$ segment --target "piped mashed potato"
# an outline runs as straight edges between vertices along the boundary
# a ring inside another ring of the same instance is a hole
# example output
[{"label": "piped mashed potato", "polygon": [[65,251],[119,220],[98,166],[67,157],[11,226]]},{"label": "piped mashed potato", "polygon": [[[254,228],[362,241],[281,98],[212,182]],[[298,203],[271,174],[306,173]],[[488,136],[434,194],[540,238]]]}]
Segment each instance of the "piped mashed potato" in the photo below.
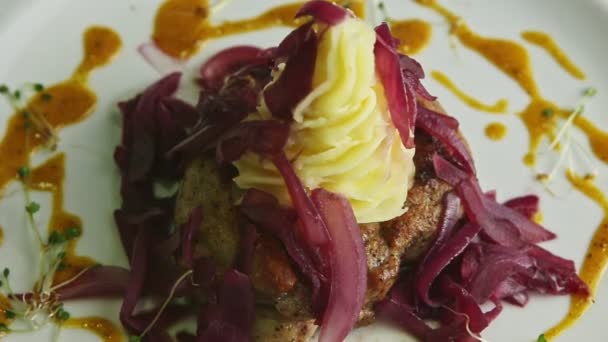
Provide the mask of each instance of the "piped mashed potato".
[{"label": "piped mashed potato", "polygon": [[[396,129],[392,124],[381,83],[376,76],[373,50],[376,37],[374,30],[367,24],[357,19],[352,18],[330,28],[321,36],[315,67],[312,92],[300,102],[294,111],[294,119],[285,151],[302,183],[310,190],[320,187],[343,195],[349,200],[359,223],[380,222],[389,220],[406,212],[404,204],[415,173],[413,158],[415,150],[404,148]],[[262,160],[258,155],[247,154],[234,164],[240,173],[235,182],[242,189],[255,188],[272,193],[283,204],[288,205],[290,201],[287,190],[282,178],[270,160]],[[257,113],[251,115],[250,119],[271,117],[263,103]]]}]

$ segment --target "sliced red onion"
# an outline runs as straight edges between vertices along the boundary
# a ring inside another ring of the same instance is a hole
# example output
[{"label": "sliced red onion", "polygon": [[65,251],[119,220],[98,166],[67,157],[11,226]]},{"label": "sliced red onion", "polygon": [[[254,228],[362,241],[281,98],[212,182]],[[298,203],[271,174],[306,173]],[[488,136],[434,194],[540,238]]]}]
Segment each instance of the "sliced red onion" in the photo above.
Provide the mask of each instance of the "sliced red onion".
[{"label": "sliced red onion", "polygon": [[503,205],[514,210],[518,212],[529,219],[532,219],[534,215],[538,212],[539,208],[539,200],[538,196],[534,195],[528,195],[524,196],[518,197],[506,201]]},{"label": "sliced red onion", "polygon": [[294,171],[290,163],[287,159],[283,152],[273,157],[273,162],[277,169],[281,174],[291,198],[293,206],[298,215],[298,218],[301,223],[302,228],[301,237],[305,239],[311,244],[315,246],[321,246],[329,241],[328,230],[324,221],[314,204],[308,196],[304,187]]},{"label": "sliced red onion", "polygon": [[430,94],[422,84],[420,80],[425,78],[425,74],[423,69],[421,65],[414,59],[408,56],[403,54],[399,54],[399,57],[401,69],[404,75],[405,80],[411,87],[417,95],[429,101],[435,101],[436,97]]},{"label": "sliced red onion", "polygon": [[495,290],[501,283],[514,274],[524,272],[531,267],[533,263],[531,258],[525,254],[526,250],[490,244],[478,244],[480,251],[479,256],[478,265],[469,281],[465,283],[467,288],[475,299],[480,304],[485,303],[495,292]]},{"label": "sliced red onion", "polygon": [[87,271],[74,280],[59,288],[55,291],[56,295],[62,300],[69,300],[91,298],[122,297],[129,283],[129,271],[121,267],[113,266],[98,266]]},{"label": "sliced red onion", "polygon": [[375,310],[378,317],[386,321],[388,321],[402,328],[413,335],[421,341],[426,341],[426,337],[431,333],[432,329],[419,317],[414,312],[414,308],[403,301],[398,301],[392,298],[387,298],[381,301],[375,306]]},{"label": "sliced red onion", "polygon": [[444,197],[442,203],[443,211],[438,224],[435,240],[420,261],[419,265],[424,265],[429,255],[433,254],[444,246],[448,239],[452,234],[454,228],[459,218],[460,204],[460,199],[452,192],[448,192]]},{"label": "sliced red onion", "polygon": [[529,243],[536,243],[552,239],[556,235],[513,210],[497,203],[483,194],[474,176],[469,175],[441,157],[436,154],[433,159],[436,174],[440,178],[453,186],[463,202],[468,217],[471,221],[480,225],[483,229],[484,235],[491,240],[505,246],[522,246]]},{"label": "sliced red onion", "polygon": [[196,243],[196,234],[203,220],[203,216],[202,207],[198,206],[192,210],[189,216],[188,220],[181,228],[181,250],[182,254],[181,257],[183,262],[188,268],[192,268],[194,264],[194,251]]},{"label": "sliced red onion", "polygon": [[313,0],[305,3],[296,14],[296,18],[304,16],[312,16],[316,20],[332,26],[340,23],[347,18],[352,18],[353,16],[350,12],[343,7],[331,2],[320,0]]},{"label": "sliced red onion", "polygon": [[254,316],[254,295],[251,283],[247,276],[235,270],[230,270],[225,273],[223,280],[217,291],[217,300],[209,304],[202,309],[199,317],[197,337],[198,341],[237,342],[246,342],[250,340],[251,332],[253,326]]},{"label": "sliced red onion", "polygon": [[467,315],[469,320],[468,324],[471,331],[475,333],[479,333],[488,326],[489,322],[476,301],[476,298],[463,287],[448,276],[444,275],[439,280],[439,288],[445,298],[449,298],[453,301],[451,304],[451,309],[457,312]]},{"label": "sliced red onion", "polygon": [[367,285],[367,258],[361,233],[351,206],[347,199],[341,196],[322,189],[315,189],[312,193],[312,200],[326,224],[330,237],[330,242],[323,253],[330,259],[331,274],[330,279],[330,287],[327,305],[323,314],[319,338],[319,342],[335,342],[342,341],[356,324],[364,302]]},{"label": "sliced red onion", "polygon": [[417,106],[414,92],[404,78],[401,68],[396,46],[388,25],[384,23],[376,27],[376,34],[377,38],[374,48],[375,61],[377,73],[383,85],[385,95],[393,124],[399,133],[403,144],[406,148],[414,148],[414,127],[416,120]]},{"label": "sliced red onion", "polygon": [[527,287],[523,285],[516,280],[512,278],[507,278],[498,285],[494,290],[492,296],[498,299],[503,299],[515,305],[522,307],[526,305],[528,301],[529,297],[527,293]]},{"label": "sliced red onion", "polygon": [[462,139],[458,134],[458,122],[450,116],[437,113],[428,109],[423,106],[418,106],[418,116],[416,122],[416,127],[422,130],[441,141],[451,152],[455,154],[459,161],[464,167],[466,171],[475,174],[475,167],[473,159],[466,145]]},{"label": "sliced red onion", "polygon": [[468,223],[455,232],[442,248],[428,258],[425,265],[416,278],[416,290],[419,297],[429,306],[438,306],[438,303],[429,298],[429,291],[435,280],[439,275],[455,258],[459,256],[472,241],[474,237],[478,234],[481,229],[477,224]]},{"label": "sliced red onion", "polygon": [[228,75],[247,65],[255,63],[264,50],[255,46],[241,45],[222,50],[211,57],[201,66],[200,70],[201,80],[201,84],[205,89],[213,91],[219,91]]},{"label": "sliced red onion", "polygon": [[147,229],[140,228],[135,239],[131,256],[131,272],[127,289],[125,293],[120,311],[120,319],[123,326],[133,333],[141,333],[145,328],[145,324],[133,317],[136,306],[142,294],[144,288],[146,275],[148,268],[148,256],[147,250],[150,237]]},{"label": "sliced red onion", "polygon": [[588,287],[578,276],[575,269],[574,262],[557,256],[538,246],[531,246],[528,255],[534,260],[534,267],[530,273],[522,274],[515,279],[526,285],[526,287],[536,292],[552,294],[556,295],[563,294],[576,294],[582,296],[588,296],[590,292]]},{"label": "sliced red onion", "polygon": [[[437,253],[443,248],[450,238],[459,218],[460,200],[454,193],[450,192],[446,194],[443,200],[443,206],[444,210],[439,221],[437,229],[437,235],[432,245],[419,262],[418,266],[417,277],[427,268],[429,258]],[[427,288],[421,288],[418,294],[424,303],[437,306],[437,304],[433,302],[429,296],[430,283]],[[425,285],[420,287],[427,287]]]},{"label": "sliced red onion", "polygon": [[254,189],[249,189],[245,194],[240,206],[240,212],[259,228],[274,234],[282,241],[288,254],[302,273],[310,282],[312,286],[312,290],[313,308],[324,307],[326,300],[325,295],[322,291],[321,286],[327,283],[327,278],[321,271],[325,268],[319,263],[318,256],[314,251],[320,248],[316,245],[311,245],[309,241],[301,237],[299,232],[301,225],[297,225],[298,217],[294,209],[280,207],[278,201],[271,195],[262,191]]},{"label": "sliced red onion", "polygon": [[182,72],[185,68],[185,62],[174,58],[166,54],[152,41],[145,43],[141,44],[137,49],[138,53],[143,57],[145,61],[157,71],[160,75],[164,75],[176,72]]},{"label": "sliced red onion", "polygon": [[236,265],[237,270],[247,275],[250,274],[253,263],[253,259],[256,242],[258,238],[257,230],[255,225],[247,223],[242,225],[240,235],[239,249],[237,257]]},{"label": "sliced red onion", "polygon": [[161,99],[161,105],[166,108],[169,113],[171,113],[173,118],[178,125],[182,127],[189,128],[193,127],[200,120],[200,116],[195,107],[188,103],[182,100],[172,97],[168,98]]},{"label": "sliced red onion", "polygon": [[225,134],[220,138],[216,148],[216,159],[219,164],[230,163],[239,159],[248,150],[261,155],[273,155],[281,152],[287,141],[289,134],[289,124],[278,120],[257,120],[251,121],[241,122]]},{"label": "sliced red onion", "polygon": [[123,110],[131,110],[128,112],[123,112],[124,117],[123,138],[122,144],[126,151],[125,161],[127,165],[125,170],[126,176],[131,182],[144,180],[152,170],[157,161],[156,154],[162,142],[157,138],[161,131],[168,128],[161,126],[159,110],[163,107],[160,104],[162,100],[173,95],[177,89],[181,76],[179,73],[174,73],[165,77],[146,89],[141,95],[137,97],[135,103],[122,106]]},{"label": "sliced red onion", "polygon": [[[279,47],[279,54],[283,51],[289,54],[281,58],[285,58],[285,66],[280,75],[274,82],[267,86],[263,94],[266,105],[275,118],[279,118],[285,120],[291,120],[293,117],[293,110],[301,100],[305,98],[311,91],[318,46],[318,38],[311,24],[305,24],[292,32]],[[292,47],[288,52],[285,45]]]}]

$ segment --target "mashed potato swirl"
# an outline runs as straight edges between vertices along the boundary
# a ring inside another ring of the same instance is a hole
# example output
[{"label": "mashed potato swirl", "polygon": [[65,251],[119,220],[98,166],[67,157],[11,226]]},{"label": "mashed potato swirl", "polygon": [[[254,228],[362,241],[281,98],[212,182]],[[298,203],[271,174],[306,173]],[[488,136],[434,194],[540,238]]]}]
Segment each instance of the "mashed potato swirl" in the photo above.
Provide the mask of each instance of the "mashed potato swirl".
[{"label": "mashed potato swirl", "polygon": [[[376,76],[373,50],[376,36],[371,27],[357,19],[347,19],[341,23],[329,28],[320,40],[313,81],[313,90],[296,108],[288,142],[285,151],[301,181],[309,190],[320,187],[343,195],[349,200],[359,223],[380,222],[389,220],[402,214],[407,210],[404,206],[408,190],[411,186],[415,169],[413,161],[414,149],[405,149],[394,126],[391,122],[382,87]],[[240,173],[235,182],[241,189],[256,188],[272,193],[284,204],[289,204],[289,196],[281,176],[269,160],[263,160],[257,155],[247,154],[234,164]],[[257,113],[253,114],[250,119],[270,116],[262,105]]]}]

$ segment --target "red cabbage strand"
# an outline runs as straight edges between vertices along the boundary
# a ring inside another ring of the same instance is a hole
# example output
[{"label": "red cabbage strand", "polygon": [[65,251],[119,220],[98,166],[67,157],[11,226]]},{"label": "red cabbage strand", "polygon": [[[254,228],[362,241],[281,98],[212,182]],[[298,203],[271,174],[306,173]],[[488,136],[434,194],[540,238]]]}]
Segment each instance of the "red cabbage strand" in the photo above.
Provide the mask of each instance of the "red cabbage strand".
[{"label": "red cabbage strand", "polygon": [[376,42],[374,48],[375,61],[377,74],[383,86],[391,117],[393,124],[399,133],[403,144],[406,148],[411,148],[415,147],[414,140],[414,127],[416,120],[417,106],[415,96],[411,87],[404,79],[394,39],[387,24],[383,23],[376,28]]}]

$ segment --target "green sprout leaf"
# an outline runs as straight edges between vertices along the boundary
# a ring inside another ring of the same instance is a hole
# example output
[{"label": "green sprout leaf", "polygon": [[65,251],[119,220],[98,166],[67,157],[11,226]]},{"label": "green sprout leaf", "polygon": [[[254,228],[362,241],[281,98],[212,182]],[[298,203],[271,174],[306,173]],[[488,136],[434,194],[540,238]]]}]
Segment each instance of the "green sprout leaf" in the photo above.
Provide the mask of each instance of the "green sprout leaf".
[{"label": "green sprout leaf", "polygon": [[542,334],[538,337],[537,342],[547,342],[547,339],[546,339],[544,334]]},{"label": "green sprout leaf", "polygon": [[37,83],[33,85],[35,91],[39,92],[43,90],[44,90],[44,86],[40,83]]},{"label": "green sprout leaf", "polygon": [[66,240],[65,236],[60,232],[58,231],[54,231],[52,232],[51,232],[48,239],[48,243],[51,245],[54,245],[64,243]]},{"label": "green sprout leaf", "polygon": [[28,213],[32,215],[39,211],[40,209],[40,205],[36,202],[32,201],[25,208]]},{"label": "green sprout leaf", "polygon": [[10,320],[14,319],[16,316],[16,315],[13,311],[7,310],[5,312],[5,317]]},{"label": "green sprout leaf", "polygon": [[3,323],[0,323],[0,332],[5,333],[10,331],[7,325]]},{"label": "green sprout leaf", "polygon": [[57,310],[57,319],[62,322],[67,321],[70,317],[70,313],[66,311],[61,307]]},{"label": "green sprout leaf", "polygon": [[5,94],[9,92],[9,89],[7,85],[3,84],[1,85],[0,86],[0,94]]},{"label": "green sprout leaf", "polygon": [[79,227],[73,226],[68,228],[65,231],[65,236],[67,240],[72,240],[80,236],[81,234],[81,230]]},{"label": "green sprout leaf", "polygon": [[553,116],[554,112],[553,109],[549,108],[545,108],[542,112],[542,115],[546,117],[550,117]]},{"label": "green sprout leaf", "polygon": [[597,93],[597,89],[593,87],[588,87],[583,91],[583,95],[587,97],[592,97],[596,95]]},{"label": "green sprout leaf", "polygon": [[8,268],[4,268],[3,272],[3,276],[6,278],[8,278],[10,274],[10,270]]},{"label": "green sprout leaf", "polygon": [[21,166],[17,171],[18,174],[21,179],[24,179],[28,177],[30,173],[30,168],[27,166]]}]

